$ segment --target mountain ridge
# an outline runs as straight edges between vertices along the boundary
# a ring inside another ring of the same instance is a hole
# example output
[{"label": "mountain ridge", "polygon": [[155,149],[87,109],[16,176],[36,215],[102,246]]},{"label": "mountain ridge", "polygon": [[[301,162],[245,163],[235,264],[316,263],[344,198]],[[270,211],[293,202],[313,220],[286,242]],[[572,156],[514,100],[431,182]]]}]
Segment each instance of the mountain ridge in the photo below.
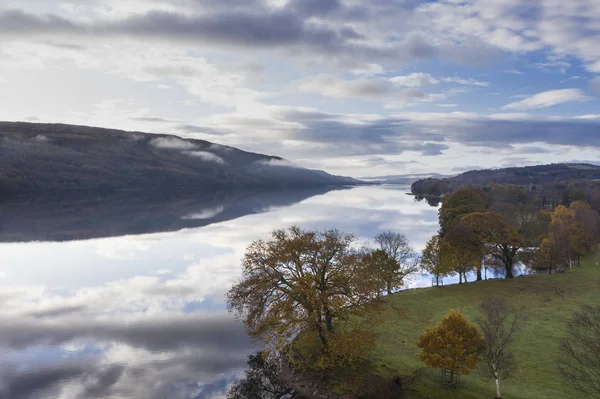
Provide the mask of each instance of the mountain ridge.
[{"label": "mountain ridge", "polygon": [[347,177],[331,175],[323,171],[301,168],[277,156],[255,153],[203,140],[183,138],[172,134],[150,133],[76,125],[17,122],[0,122],[0,197],[72,191],[104,192],[111,191],[149,191],[164,190],[205,192],[216,189],[261,188],[300,188],[330,186],[357,185],[364,182]]}]

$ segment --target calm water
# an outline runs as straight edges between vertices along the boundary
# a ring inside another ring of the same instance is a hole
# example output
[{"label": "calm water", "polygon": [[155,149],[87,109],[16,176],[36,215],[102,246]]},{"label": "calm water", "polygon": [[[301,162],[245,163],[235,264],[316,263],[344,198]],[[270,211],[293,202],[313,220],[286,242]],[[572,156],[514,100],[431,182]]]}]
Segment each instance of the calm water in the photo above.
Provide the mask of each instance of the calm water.
[{"label": "calm water", "polygon": [[[18,214],[5,209],[0,234],[4,241],[67,240],[59,242],[0,243],[1,355],[0,397],[5,398],[188,398],[219,398],[225,395],[228,386],[244,369],[246,357],[255,347],[246,337],[243,327],[226,312],[223,296],[240,274],[240,260],[247,245],[257,238],[267,238],[271,230],[297,224],[304,228],[335,228],[354,233],[366,240],[384,230],[403,231],[418,250],[437,230],[437,209],[406,195],[407,187],[390,186],[386,187],[362,187],[316,194],[304,192],[297,195],[247,196],[241,198],[215,197],[194,207],[194,201],[170,202],[167,213],[159,206],[111,206],[110,210],[67,206],[56,212],[44,213],[36,206]],[[417,276],[411,286],[429,286],[430,278]],[[82,240],[77,239],[126,233],[130,235]],[[153,232],[135,235],[129,232]]]}]

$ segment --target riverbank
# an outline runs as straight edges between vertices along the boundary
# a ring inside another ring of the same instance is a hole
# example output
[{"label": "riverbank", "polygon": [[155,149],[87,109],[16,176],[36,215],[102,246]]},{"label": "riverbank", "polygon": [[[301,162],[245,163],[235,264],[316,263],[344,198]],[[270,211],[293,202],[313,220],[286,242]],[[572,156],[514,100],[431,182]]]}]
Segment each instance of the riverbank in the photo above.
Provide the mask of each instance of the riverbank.
[{"label": "riverbank", "polygon": [[[391,381],[395,375],[403,376],[405,381],[405,398],[479,399],[487,397],[492,398],[494,394],[493,382],[485,379],[483,374],[479,369],[470,376],[461,376],[459,389],[446,390],[439,387],[439,370],[430,369],[419,360],[418,337],[426,326],[433,326],[449,309],[460,308],[471,321],[476,320],[480,303],[491,298],[502,298],[514,307],[524,307],[525,319],[522,329],[515,338],[513,347],[517,368],[513,376],[502,382],[503,399],[515,399],[578,398],[577,394],[570,389],[561,378],[556,366],[559,355],[559,339],[563,337],[566,323],[570,316],[584,304],[600,304],[600,268],[598,264],[600,257],[585,259],[579,267],[561,274],[523,276],[508,280],[490,280],[459,285],[409,290],[393,294],[386,298],[387,306],[385,320],[378,328],[379,336],[376,348],[370,353],[370,370],[364,370],[364,374],[375,376],[377,380]],[[348,394],[356,389],[356,383],[347,375],[360,375],[362,370],[352,370],[352,372],[339,372],[330,385],[330,391],[340,394]],[[370,384],[364,378],[359,384]]]}]

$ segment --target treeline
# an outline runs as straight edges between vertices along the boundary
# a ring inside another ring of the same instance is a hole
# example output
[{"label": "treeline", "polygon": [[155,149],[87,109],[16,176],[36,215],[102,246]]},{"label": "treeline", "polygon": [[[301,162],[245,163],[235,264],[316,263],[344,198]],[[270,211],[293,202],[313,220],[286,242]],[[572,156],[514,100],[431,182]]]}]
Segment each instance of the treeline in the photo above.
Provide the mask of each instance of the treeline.
[{"label": "treeline", "polygon": [[434,276],[437,286],[443,277],[458,274],[460,283],[467,280],[467,273],[475,270],[478,280],[482,280],[482,272],[485,267],[504,268],[506,278],[513,278],[515,264],[522,264],[535,271],[561,271],[579,264],[580,257],[591,254],[600,240],[600,219],[597,211],[585,200],[585,196],[570,197],[567,206],[562,204],[552,208],[541,207],[533,201],[530,193],[516,186],[491,185],[484,188],[463,188],[445,196],[438,213],[440,228],[439,232],[428,241],[422,255],[421,266]]},{"label": "treeline", "polygon": [[569,206],[571,202],[583,200],[589,203],[595,211],[600,211],[600,166],[583,164],[553,164],[530,167],[472,171],[450,178],[439,179],[431,178],[418,180],[411,185],[411,192],[419,199],[427,199],[430,204],[437,206],[443,195],[464,188],[480,188],[484,190],[491,190],[497,186],[509,187],[513,191],[518,191],[527,196],[528,204],[546,209],[552,209],[560,205]]}]

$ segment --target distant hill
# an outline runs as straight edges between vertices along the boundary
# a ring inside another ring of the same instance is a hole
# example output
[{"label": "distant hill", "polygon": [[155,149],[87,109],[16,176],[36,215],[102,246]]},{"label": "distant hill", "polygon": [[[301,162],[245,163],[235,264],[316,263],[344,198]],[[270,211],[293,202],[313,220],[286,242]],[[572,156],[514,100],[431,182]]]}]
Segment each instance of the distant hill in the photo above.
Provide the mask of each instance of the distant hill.
[{"label": "distant hill", "polygon": [[419,173],[415,174],[390,175],[371,177],[361,178],[361,180],[368,182],[382,184],[411,184],[416,181],[420,179],[429,178],[434,178],[438,179],[442,178],[449,177],[448,175],[444,175],[436,173]]},{"label": "distant hill", "polygon": [[83,191],[90,192],[100,192],[138,190],[147,191],[208,192],[215,189],[264,188],[300,188],[351,185],[361,183],[355,179],[331,175],[325,172],[297,167],[279,157],[248,152],[202,140],[185,139],[172,135],[142,133],[73,125],[12,122],[0,122],[0,198],[29,194]]},{"label": "distant hill", "polygon": [[591,164],[579,163],[559,163],[555,164],[495,169],[472,170],[453,177],[443,178],[426,178],[415,181],[411,186],[412,194],[426,196],[426,195],[439,196],[465,186],[483,187],[490,184],[515,185],[531,188],[538,186],[551,185],[559,187],[567,187],[570,183],[600,180],[600,166]]}]

